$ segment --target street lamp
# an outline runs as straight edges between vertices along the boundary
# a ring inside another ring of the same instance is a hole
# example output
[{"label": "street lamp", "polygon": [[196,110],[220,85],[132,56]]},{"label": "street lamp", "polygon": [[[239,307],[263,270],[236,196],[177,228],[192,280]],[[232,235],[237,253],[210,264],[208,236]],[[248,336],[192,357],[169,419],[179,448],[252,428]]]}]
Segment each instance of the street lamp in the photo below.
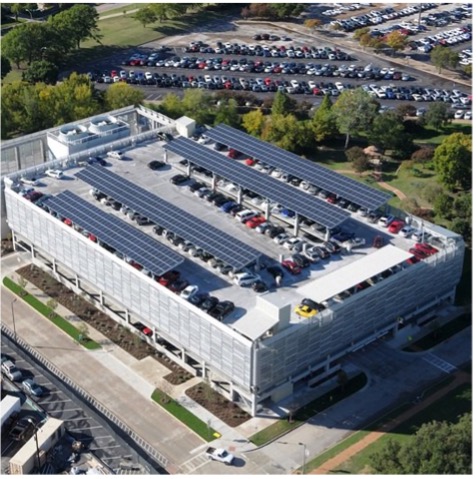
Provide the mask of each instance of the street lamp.
[{"label": "street lamp", "polygon": [[291,445],[298,445],[303,447],[303,457],[301,470],[301,474],[304,475],[305,473],[305,468],[306,458],[308,451],[306,446],[307,445],[301,442],[297,443],[290,443],[282,441],[275,441],[280,444]]},{"label": "street lamp", "polygon": [[38,473],[40,469],[40,453],[39,449],[38,442],[37,434],[38,426],[31,418],[27,418],[27,421],[34,426],[34,434],[36,446],[37,465]]},{"label": "street lamp", "polygon": [[17,300],[17,298],[14,298],[11,302],[11,310],[13,326],[14,334],[14,340],[16,344],[17,340],[15,321],[14,309],[13,305]]}]

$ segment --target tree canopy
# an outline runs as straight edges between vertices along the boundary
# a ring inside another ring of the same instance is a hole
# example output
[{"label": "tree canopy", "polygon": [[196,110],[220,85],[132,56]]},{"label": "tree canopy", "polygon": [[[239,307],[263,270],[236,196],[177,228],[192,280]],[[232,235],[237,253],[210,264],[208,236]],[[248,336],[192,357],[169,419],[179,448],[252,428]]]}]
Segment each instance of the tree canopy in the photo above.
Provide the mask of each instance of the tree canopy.
[{"label": "tree canopy", "polygon": [[450,189],[455,189],[459,187],[465,190],[471,187],[472,161],[471,160],[472,156],[471,135],[466,135],[462,133],[453,133],[444,139],[442,143],[435,149],[434,158],[435,168],[441,182]]},{"label": "tree canopy", "polygon": [[142,91],[132,87],[124,82],[119,82],[112,85],[111,84],[104,94],[105,110],[115,110],[130,105],[137,105],[143,102],[144,94]]},{"label": "tree canopy", "polygon": [[396,111],[386,111],[375,116],[368,134],[368,138],[371,144],[373,144],[383,149],[393,150],[400,156],[404,157],[406,154],[411,152],[412,144],[410,135],[406,133],[402,118]]},{"label": "tree canopy", "polygon": [[392,439],[387,442],[381,451],[371,456],[371,464],[378,474],[409,474],[413,475],[420,474],[434,475],[449,474],[472,474],[472,421],[471,414],[467,413],[462,416],[456,424],[434,421],[422,425],[416,433],[409,441],[402,444]]},{"label": "tree canopy", "polygon": [[334,117],[332,110],[333,104],[329,95],[325,95],[321,103],[314,113],[311,124],[316,142],[320,142],[337,136],[338,132],[335,116]]},{"label": "tree canopy", "polygon": [[360,88],[353,90],[347,90],[342,92],[333,106],[332,111],[335,117],[336,123],[338,128],[341,133],[346,135],[345,148],[347,148],[351,136],[368,131],[375,117],[378,113],[378,103],[366,92]]},{"label": "tree canopy", "polygon": [[431,52],[430,57],[432,63],[438,68],[439,72],[441,72],[442,68],[455,68],[459,62],[459,58],[458,53],[447,47],[441,45],[437,45]]},{"label": "tree canopy", "polygon": [[23,80],[33,84],[40,82],[47,84],[55,84],[58,78],[59,70],[57,66],[53,63],[49,61],[43,60],[33,61],[25,72],[23,72],[22,77]]},{"label": "tree canopy", "polygon": [[430,104],[427,110],[422,117],[421,117],[424,123],[433,128],[438,130],[442,130],[445,125],[447,125],[451,117],[450,111],[446,104],[442,102],[436,102]]},{"label": "tree canopy", "polygon": [[11,70],[11,64],[8,58],[3,55],[1,55],[1,78],[3,79]]}]

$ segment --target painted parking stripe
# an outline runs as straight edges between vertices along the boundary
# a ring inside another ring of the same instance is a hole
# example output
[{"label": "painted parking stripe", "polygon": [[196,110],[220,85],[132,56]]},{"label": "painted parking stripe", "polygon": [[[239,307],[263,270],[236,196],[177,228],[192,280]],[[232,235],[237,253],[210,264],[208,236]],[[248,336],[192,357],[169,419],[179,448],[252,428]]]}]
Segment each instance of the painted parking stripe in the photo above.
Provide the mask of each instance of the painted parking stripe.
[{"label": "painted parking stripe", "polygon": [[95,447],[89,447],[87,448],[91,451],[95,451],[99,450],[100,451],[108,449],[120,448],[123,446],[117,445],[113,445],[109,446],[104,446],[93,448]]},{"label": "painted parking stripe", "polygon": [[[68,431],[71,432],[79,432],[87,430],[96,429],[102,428],[102,426],[84,426],[86,427],[76,428],[68,428]],[[66,422],[68,422],[67,420]]]},{"label": "painted parking stripe", "polygon": [[57,400],[44,401],[38,402],[43,405],[43,404],[47,404],[58,403],[72,402],[72,400],[71,399],[67,399],[61,400],[55,399]]}]

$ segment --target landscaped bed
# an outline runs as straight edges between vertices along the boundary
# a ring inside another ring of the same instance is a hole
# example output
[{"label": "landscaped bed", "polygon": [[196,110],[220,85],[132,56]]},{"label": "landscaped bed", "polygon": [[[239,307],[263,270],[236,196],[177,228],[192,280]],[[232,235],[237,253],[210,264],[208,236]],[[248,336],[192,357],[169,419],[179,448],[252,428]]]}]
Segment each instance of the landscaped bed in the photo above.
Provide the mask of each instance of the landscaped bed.
[{"label": "landscaped bed", "polygon": [[34,265],[29,265],[19,269],[15,272],[40,289],[47,295],[66,308],[83,321],[139,360],[151,356],[172,371],[164,378],[172,384],[180,384],[192,378],[191,374],[151,346],[137,335],[127,329],[96,308],[90,303],[69,289],[46,272]]}]

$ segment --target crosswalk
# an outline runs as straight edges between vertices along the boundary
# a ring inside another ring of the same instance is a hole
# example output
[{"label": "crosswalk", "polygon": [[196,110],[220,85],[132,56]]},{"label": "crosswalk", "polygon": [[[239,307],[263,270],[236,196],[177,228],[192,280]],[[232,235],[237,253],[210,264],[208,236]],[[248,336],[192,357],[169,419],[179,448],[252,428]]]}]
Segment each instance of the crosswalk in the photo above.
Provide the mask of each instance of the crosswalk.
[{"label": "crosswalk", "polygon": [[211,461],[203,452],[195,456],[184,463],[180,467],[180,474],[190,474],[207,463]]},{"label": "crosswalk", "polygon": [[430,364],[443,371],[449,374],[457,370],[457,368],[452,364],[438,357],[432,353],[428,353],[423,356],[424,360]]}]

